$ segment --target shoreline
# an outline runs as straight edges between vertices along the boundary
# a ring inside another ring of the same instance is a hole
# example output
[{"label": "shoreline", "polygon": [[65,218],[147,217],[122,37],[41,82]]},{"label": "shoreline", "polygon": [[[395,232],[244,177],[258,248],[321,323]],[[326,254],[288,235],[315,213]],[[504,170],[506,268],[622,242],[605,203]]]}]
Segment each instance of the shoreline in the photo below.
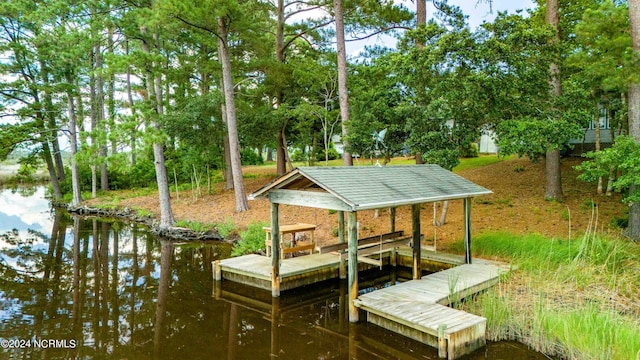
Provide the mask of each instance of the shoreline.
[{"label": "shoreline", "polygon": [[73,206],[63,203],[56,203],[52,202],[52,206],[64,209],[68,212],[85,218],[96,217],[117,219],[121,221],[138,223],[148,227],[153,235],[175,241],[219,241],[229,243],[233,242],[232,240],[223,238],[215,229],[204,231],[197,231],[187,228],[174,226],[169,228],[160,228],[157,221],[150,215],[140,215],[135,211],[127,207],[123,208],[107,209],[96,208],[83,205]]}]

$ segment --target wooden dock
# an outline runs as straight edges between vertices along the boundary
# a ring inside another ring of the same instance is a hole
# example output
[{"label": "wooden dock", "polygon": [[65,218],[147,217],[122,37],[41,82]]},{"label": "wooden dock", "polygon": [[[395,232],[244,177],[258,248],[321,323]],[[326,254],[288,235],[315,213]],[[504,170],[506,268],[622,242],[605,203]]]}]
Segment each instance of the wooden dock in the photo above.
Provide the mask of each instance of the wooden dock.
[{"label": "wooden dock", "polygon": [[367,312],[368,321],[390,330],[438,348],[440,357],[448,357],[448,359],[456,359],[485,345],[486,318],[481,317],[445,306],[493,286],[499,282],[500,268],[489,264],[466,264],[460,266],[428,275],[418,280],[414,280],[360,295],[354,305]]},{"label": "wooden dock", "polygon": [[[339,270],[340,258],[334,254],[312,254],[304,256],[283,259],[280,268],[280,290],[287,290],[339,277]],[[267,290],[272,290],[271,275],[272,267],[271,258],[254,254],[220,260],[215,266],[218,266],[222,279],[229,280]]]},{"label": "wooden dock", "polygon": [[[447,269],[427,275],[418,280],[412,280],[360,295],[354,303],[356,307],[366,312],[368,321],[385,328],[437,348],[440,356],[455,359],[484,346],[486,342],[486,319],[447,306],[498,284],[500,273],[509,270],[489,261],[476,260],[474,264],[459,264],[464,261],[463,257],[438,253],[424,252],[421,260],[451,267]],[[315,254],[283,259],[280,268],[280,286],[282,290],[289,290],[307,285],[338,278],[340,271],[340,257],[334,253]],[[214,277],[219,280],[223,279],[271,291],[271,275],[272,267],[271,258],[253,254],[218,261],[214,262]],[[400,265],[410,258],[402,253],[407,250],[399,249],[393,259]],[[359,263],[359,268],[372,268],[371,264]],[[387,263],[392,259],[388,252],[384,259]],[[221,284],[216,284],[219,292]]]}]

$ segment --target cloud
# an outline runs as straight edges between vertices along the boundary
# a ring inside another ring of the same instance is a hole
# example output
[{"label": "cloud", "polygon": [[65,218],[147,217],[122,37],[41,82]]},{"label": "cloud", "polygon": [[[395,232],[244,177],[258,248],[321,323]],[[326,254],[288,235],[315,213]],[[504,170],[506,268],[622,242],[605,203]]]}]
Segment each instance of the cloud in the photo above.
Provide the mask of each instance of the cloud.
[{"label": "cloud", "polygon": [[[26,197],[17,192],[14,193],[10,190],[5,189],[0,191],[0,212],[8,217],[14,217],[19,219],[24,224],[16,224],[16,227],[22,225],[38,231],[46,233],[51,230],[53,223],[50,213],[50,204],[45,198],[45,191],[44,187],[39,187],[33,195]],[[11,229],[0,229],[0,231],[5,231]]]}]

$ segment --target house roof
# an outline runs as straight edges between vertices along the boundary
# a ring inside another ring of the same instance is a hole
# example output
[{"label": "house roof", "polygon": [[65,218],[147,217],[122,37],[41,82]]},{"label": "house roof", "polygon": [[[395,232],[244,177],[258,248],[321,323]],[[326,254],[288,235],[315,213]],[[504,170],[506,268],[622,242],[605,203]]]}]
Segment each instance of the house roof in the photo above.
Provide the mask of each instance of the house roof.
[{"label": "house roof", "polygon": [[491,191],[437,165],[409,165],[407,166],[385,166],[301,167],[281,176],[250,195],[250,199],[269,197],[271,202],[350,211],[373,209],[448,200],[468,198],[492,193]]}]

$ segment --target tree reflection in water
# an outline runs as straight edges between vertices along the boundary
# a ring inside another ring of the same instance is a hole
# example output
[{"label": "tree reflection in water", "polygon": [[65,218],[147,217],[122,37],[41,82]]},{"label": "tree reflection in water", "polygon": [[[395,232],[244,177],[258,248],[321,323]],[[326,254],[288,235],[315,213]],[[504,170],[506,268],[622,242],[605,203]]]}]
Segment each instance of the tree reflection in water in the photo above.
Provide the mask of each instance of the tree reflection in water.
[{"label": "tree reflection in water", "polygon": [[[48,348],[1,348],[0,358],[16,359],[35,358],[58,359],[256,359],[282,358],[295,359],[397,358],[401,359],[436,358],[435,350],[424,345],[365,323],[349,324],[345,311],[346,288],[337,281],[285,293],[281,298],[272,298],[270,292],[226,282],[214,290],[211,262],[230,256],[230,245],[220,243],[204,243],[176,244],[166,239],[156,239],[142,227],[108,220],[73,218],[63,211],[53,211],[50,236],[38,233],[36,240],[17,239],[14,244],[4,244],[0,250],[0,339],[50,339],[67,341]],[[376,272],[372,279],[363,278],[360,283],[366,286],[396,281],[397,274]]]}]

